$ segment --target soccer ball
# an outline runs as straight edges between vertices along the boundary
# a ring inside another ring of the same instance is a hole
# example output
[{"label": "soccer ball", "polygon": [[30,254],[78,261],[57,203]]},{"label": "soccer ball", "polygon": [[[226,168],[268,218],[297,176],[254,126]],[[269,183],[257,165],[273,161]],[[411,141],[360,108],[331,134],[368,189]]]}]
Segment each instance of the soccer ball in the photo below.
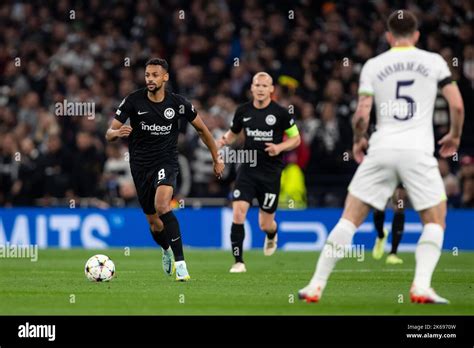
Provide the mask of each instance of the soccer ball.
[{"label": "soccer ball", "polygon": [[112,260],[106,255],[99,254],[93,256],[86,262],[85,269],[85,274],[87,278],[91,281],[98,282],[109,281],[114,277],[115,271],[115,266]]}]

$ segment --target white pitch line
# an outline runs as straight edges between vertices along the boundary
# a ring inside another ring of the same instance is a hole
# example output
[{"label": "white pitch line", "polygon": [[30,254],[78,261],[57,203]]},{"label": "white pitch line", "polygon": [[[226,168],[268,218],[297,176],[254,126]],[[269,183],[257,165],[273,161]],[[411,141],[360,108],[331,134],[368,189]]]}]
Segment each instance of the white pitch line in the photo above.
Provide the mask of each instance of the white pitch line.
[{"label": "white pitch line", "polygon": [[[398,268],[394,269],[378,269],[380,270],[372,269],[349,269],[335,270],[332,272],[343,273],[347,273],[354,272],[358,273],[379,272],[413,272],[414,268]],[[436,269],[435,272],[474,272],[474,270],[472,269]]]}]

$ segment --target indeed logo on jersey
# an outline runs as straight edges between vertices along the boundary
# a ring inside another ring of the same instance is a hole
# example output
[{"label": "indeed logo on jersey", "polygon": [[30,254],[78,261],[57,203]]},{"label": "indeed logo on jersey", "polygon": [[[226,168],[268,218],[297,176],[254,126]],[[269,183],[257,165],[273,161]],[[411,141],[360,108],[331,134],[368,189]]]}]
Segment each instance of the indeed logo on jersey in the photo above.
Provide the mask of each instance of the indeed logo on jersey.
[{"label": "indeed logo on jersey", "polygon": [[146,131],[150,131],[152,135],[166,135],[170,133],[172,128],[172,123],[167,126],[161,126],[156,124],[148,125],[143,121],[140,123],[142,130]]},{"label": "indeed logo on jersey", "polygon": [[257,129],[251,130],[253,129],[247,128],[246,129],[246,134],[248,137],[252,137],[256,141],[272,141],[273,139],[273,129],[268,131],[264,131]]}]

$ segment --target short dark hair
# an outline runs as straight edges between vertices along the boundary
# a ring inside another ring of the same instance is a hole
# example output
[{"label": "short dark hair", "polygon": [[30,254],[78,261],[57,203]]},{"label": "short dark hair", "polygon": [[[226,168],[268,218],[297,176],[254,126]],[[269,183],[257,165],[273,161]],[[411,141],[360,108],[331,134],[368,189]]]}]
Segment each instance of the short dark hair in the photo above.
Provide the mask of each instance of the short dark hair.
[{"label": "short dark hair", "polygon": [[387,21],[387,25],[389,30],[394,36],[399,37],[405,37],[410,35],[414,33],[418,28],[418,22],[415,16],[411,11],[405,10],[397,10],[390,15]]},{"label": "short dark hair", "polygon": [[149,65],[161,65],[164,70],[168,71],[168,63],[165,59],[159,58],[151,58],[146,62],[145,67]]}]

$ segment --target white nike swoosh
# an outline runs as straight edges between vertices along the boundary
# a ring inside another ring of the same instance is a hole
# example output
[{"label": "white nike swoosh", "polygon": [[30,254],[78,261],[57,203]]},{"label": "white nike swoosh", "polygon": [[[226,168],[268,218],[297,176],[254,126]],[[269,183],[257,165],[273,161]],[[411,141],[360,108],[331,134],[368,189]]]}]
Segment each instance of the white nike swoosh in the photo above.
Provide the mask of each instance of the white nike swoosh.
[{"label": "white nike swoosh", "polygon": [[172,242],[178,241],[177,240],[181,237],[179,237],[175,239],[171,239]]},{"label": "white nike swoosh", "polygon": [[250,117],[246,118],[243,118],[243,122],[246,122],[250,120],[252,118]]},{"label": "white nike swoosh", "polygon": [[148,111],[142,112],[138,111],[138,115],[142,115],[143,114],[148,113]]}]

